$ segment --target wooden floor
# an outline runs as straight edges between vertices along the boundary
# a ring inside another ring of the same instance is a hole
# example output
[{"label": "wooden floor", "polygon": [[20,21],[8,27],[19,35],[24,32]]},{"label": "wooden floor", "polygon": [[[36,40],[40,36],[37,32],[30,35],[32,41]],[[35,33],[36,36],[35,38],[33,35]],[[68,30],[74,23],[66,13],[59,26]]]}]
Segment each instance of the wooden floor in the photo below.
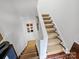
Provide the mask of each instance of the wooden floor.
[{"label": "wooden floor", "polygon": [[60,53],[52,55],[48,55],[47,58],[48,59],[61,59],[59,58],[64,59],[65,57],[65,53],[63,52]]},{"label": "wooden floor", "polygon": [[75,42],[74,43],[71,49],[71,52],[76,52],[76,59],[79,59],[79,44]]},{"label": "wooden floor", "polygon": [[[46,59],[77,59],[76,52],[71,52],[70,54],[66,54],[62,52],[63,53],[59,53],[54,55],[47,56],[49,57]],[[79,59],[79,58],[78,57],[78,59]]]},{"label": "wooden floor", "polygon": [[33,41],[29,41],[27,46],[24,51],[20,57],[20,59],[38,59],[38,54],[36,46],[35,42],[36,44],[35,40],[31,40]]},{"label": "wooden floor", "polygon": [[[36,44],[35,44],[36,43],[34,39],[33,41],[29,41],[27,46],[20,57],[20,59],[40,59],[38,58],[38,52],[36,47]],[[47,59],[79,59],[79,53],[78,52],[76,52],[77,50],[76,51],[72,51],[70,54],[65,54],[64,52],[58,53],[59,54],[49,55],[47,56]],[[72,48],[72,50],[74,49]],[[79,51],[79,50],[78,51]]]}]

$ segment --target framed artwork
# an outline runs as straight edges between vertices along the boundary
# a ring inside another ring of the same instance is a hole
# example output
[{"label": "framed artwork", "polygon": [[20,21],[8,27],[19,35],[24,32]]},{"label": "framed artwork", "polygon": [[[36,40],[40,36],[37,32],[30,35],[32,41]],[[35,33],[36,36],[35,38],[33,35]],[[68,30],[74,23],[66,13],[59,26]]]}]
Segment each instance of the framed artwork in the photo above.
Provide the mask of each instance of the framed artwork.
[{"label": "framed artwork", "polygon": [[27,28],[27,32],[33,32],[34,31],[33,28],[33,24],[32,23],[28,23],[27,25],[26,23]]}]

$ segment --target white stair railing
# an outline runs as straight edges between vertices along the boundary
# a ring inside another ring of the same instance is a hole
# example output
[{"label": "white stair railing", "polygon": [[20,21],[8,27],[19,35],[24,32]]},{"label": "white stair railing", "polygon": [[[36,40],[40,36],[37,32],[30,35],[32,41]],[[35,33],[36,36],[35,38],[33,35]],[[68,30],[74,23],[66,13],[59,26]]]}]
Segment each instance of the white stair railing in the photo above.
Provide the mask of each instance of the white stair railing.
[{"label": "white stair railing", "polygon": [[42,16],[42,15],[38,9],[38,11],[39,23],[39,41],[38,39],[39,43],[39,55],[40,59],[46,59],[47,55],[46,53],[47,49],[48,40],[48,36],[45,26]]}]

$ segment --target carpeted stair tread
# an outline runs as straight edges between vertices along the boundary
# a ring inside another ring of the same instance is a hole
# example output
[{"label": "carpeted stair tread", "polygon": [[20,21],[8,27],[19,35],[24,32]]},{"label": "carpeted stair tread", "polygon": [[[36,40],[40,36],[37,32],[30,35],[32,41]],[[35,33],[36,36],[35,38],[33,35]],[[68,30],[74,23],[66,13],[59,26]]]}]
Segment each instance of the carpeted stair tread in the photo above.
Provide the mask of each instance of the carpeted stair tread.
[{"label": "carpeted stair tread", "polygon": [[42,17],[49,17],[49,14],[42,14]]},{"label": "carpeted stair tread", "polygon": [[48,33],[55,32],[56,30],[56,28],[46,28],[46,29]]},{"label": "carpeted stair tread", "polygon": [[45,24],[46,28],[52,28],[54,25],[55,24]]},{"label": "carpeted stair tread", "polygon": [[52,18],[50,17],[43,17],[43,20],[50,20]]},{"label": "carpeted stair tread", "polygon": [[44,20],[45,25],[46,24],[48,24],[52,23],[52,20]]},{"label": "carpeted stair tread", "polygon": [[64,52],[64,48],[60,45],[56,45],[52,46],[53,45],[49,46],[48,45],[47,54],[47,55],[56,54],[57,53]]},{"label": "carpeted stair tread", "polygon": [[58,33],[54,32],[56,33],[52,33],[48,34],[48,39],[53,39],[57,37],[58,35],[59,37]]},{"label": "carpeted stair tread", "polygon": [[62,42],[58,39],[48,39],[48,46],[52,45],[56,45],[61,43]]}]

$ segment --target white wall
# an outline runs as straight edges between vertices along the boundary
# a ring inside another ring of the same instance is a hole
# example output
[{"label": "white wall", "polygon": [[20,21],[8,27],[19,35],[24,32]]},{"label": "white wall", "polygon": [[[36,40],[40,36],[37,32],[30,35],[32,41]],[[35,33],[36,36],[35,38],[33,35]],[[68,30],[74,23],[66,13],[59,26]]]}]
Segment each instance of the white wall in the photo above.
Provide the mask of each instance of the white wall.
[{"label": "white wall", "polygon": [[40,13],[42,13],[47,12],[52,15],[53,19],[57,26],[58,27],[59,33],[63,39],[62,40],[64,41],[64,45],[69,51],[74,41],[79,41],[79,26],[78,28],[79,23],[78,25],[79,19],[79,9],[78,4],[79,6],[79,1],[77,0],[39,0],[38,5],[38,9],[39,7]]},{"label": "white wall", "polygon": [[16,51],[18,55],[22,52],[24,48],[27,44],[27,38],[25,33],[25,29],[23,23],[24,19],[20,18],[23,17],[31,17],[31,18],[36,16],[37,14],[36,6],[37,4],[37,0],[12,0],[14,1],[10,0],[0,0],[0,32],[3,33],[4,39],[7,40],[14,45]]},{"label": "white wall", "polygon": [[37,8],[38,12],[39,20],[39,38],[38,36],[39,40],[37,41],[38,43],[39,48],[38,46],[39,54],[40,59],[46,59],[47,56],[46,51],[47,53],[47,49],[48,37],[47,31],[46,31],[43,19],[40,12],[39,8]]},{"label": "white wall", "polygon": [[[36,18],[32,18],[34,17],[30,18],[32,17],[28,18],[30,17],[24,17],[23,20],[23,24],[25,33],[28,40],[29,42],[29,40],[33,40],[38,39],[38,34],[37,27],[37,23]],[[32,22],[33,26],[33,32],[28,32],[27,27],[28,29],[27,24],[31,24]]]}]

